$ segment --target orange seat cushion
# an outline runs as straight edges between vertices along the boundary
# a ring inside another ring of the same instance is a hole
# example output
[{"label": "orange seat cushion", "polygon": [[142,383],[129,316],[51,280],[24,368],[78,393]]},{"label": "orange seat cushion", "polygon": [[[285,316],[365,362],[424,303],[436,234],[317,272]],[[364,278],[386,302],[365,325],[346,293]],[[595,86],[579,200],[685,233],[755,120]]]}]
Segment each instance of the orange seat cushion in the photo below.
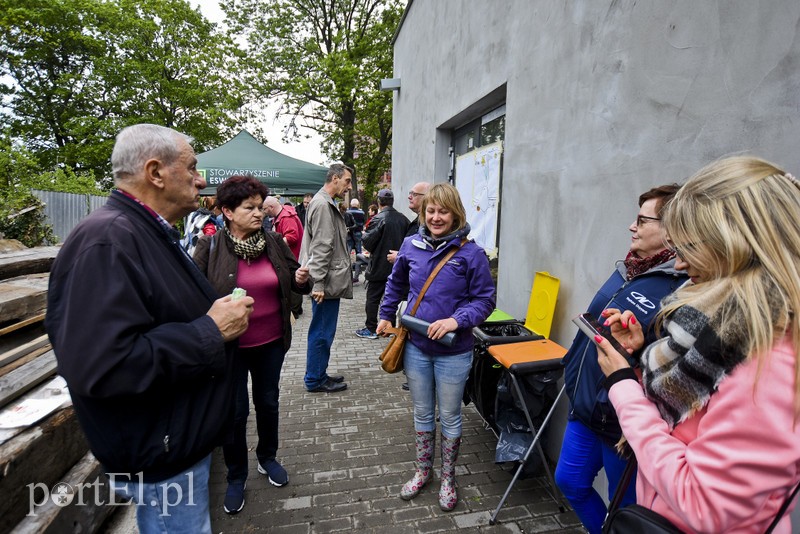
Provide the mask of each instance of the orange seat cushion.
[{"label": "orange seat cushion", "polygon": [[561,360],[568,350],[547,338],[538,340],[488,346],[488,352],[493,358],[510,371],[522,374],[552,370],[561,367]]}]

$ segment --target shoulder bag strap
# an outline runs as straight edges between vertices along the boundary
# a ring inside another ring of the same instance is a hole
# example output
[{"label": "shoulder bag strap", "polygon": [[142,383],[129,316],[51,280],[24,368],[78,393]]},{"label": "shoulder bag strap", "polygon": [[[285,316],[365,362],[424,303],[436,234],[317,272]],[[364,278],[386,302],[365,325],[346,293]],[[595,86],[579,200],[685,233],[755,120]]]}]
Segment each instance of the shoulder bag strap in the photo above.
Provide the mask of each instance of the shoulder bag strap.
[{"label": "shoulder bag strap", "polygon": [[416,300],[409,314],[409,315],[414,316],[423,297],[433,280],[444,266],[468,240],[464,238],[457,247],[452,248],[442,259],[430,274],[427,279]]},{"label": "shoulder bag strap", "polygon": [[800,488],[800,483],[797,484],[793,490],[790,495],[788,495],[782,506],[779,510],[775,518],[767,530],[765,534],[770,534],[774,529],[778,523],[785,513],[789,505],[790,505],[797,493]]},{"label": "shoulder bag strap", "polygon": [[636,469],[637,463],[636,457],[632,455],[628,461],[624,470],[621,476],[612,500],[611,501],[608,508],[608,514],[610,514],[618,508],[633,478],[633,475]]}]

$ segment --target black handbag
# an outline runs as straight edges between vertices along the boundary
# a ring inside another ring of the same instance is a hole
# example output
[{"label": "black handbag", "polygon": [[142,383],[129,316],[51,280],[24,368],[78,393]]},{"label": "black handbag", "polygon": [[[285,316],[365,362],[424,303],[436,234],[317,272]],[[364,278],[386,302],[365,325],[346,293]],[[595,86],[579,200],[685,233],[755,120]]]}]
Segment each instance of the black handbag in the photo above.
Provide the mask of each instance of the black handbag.
[{"label": "black handbag", "polygon": [[[634,504],[623,507],[618,507],[631,480],[637,464],[635,455],[629,460],[613,498],[609,506],[609,513],[603,525],[602,534],[625,534],[636,533],[659,534],[682,534],[683,531],[678,528],[668,520],[659,514],[638,504]],[[800,488],[799,483],[785,501],[767,530],[765,534],[770,534],[784,514]]]},{"label": "black handbag", "polygon": [[668,520],[656,512],[637,504],[620,507],[621,501],[631,481],[636,470],[637,462],[635,456],[631,456],[624,470],[617,488],[609,507],[609,513],[604,522],[602,532],[604,534],[627,534],[636,533],[659,534],[682,534],[681,530],[676,527]]}]

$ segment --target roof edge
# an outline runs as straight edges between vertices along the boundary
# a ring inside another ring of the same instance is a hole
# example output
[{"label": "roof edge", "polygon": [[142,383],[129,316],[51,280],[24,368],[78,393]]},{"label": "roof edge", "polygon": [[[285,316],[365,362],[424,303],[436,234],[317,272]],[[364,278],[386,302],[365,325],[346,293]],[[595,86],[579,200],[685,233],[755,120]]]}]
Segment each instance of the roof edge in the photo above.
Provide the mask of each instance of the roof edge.
[{"label": "roof edge", "polygon": [[391,40],[391,44],[393,47],[402,28],[408,12],[413,4],[414,0],[409,0],[404,10],[397,28]]}]

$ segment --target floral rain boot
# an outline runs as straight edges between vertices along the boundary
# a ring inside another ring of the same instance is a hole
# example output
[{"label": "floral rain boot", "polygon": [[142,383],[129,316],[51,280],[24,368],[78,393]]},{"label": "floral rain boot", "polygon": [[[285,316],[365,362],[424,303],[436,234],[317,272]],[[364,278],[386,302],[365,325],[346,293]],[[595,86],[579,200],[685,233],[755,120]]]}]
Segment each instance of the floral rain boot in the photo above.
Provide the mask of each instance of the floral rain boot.
[{"label": "floral rain boot", "polygon": [[405,500],[410,500],[417,496],[422,488],[432,479],[432,465],[434,453],[435,437],[435,432],[416,432],[415,440],[417,455],[416,470],[414,476],[401,488],[400,497]]},{"label": "floral rain boot", "polygon": [[442,458],[441,485],[439,493],[439,500],[440,508],[444,511],[450,511],[454,509],[458,500],[455,476],[455,464],[457,459],[461,441],[461,437],[453,438],[448,438],[442,435],[441,452]]}]

